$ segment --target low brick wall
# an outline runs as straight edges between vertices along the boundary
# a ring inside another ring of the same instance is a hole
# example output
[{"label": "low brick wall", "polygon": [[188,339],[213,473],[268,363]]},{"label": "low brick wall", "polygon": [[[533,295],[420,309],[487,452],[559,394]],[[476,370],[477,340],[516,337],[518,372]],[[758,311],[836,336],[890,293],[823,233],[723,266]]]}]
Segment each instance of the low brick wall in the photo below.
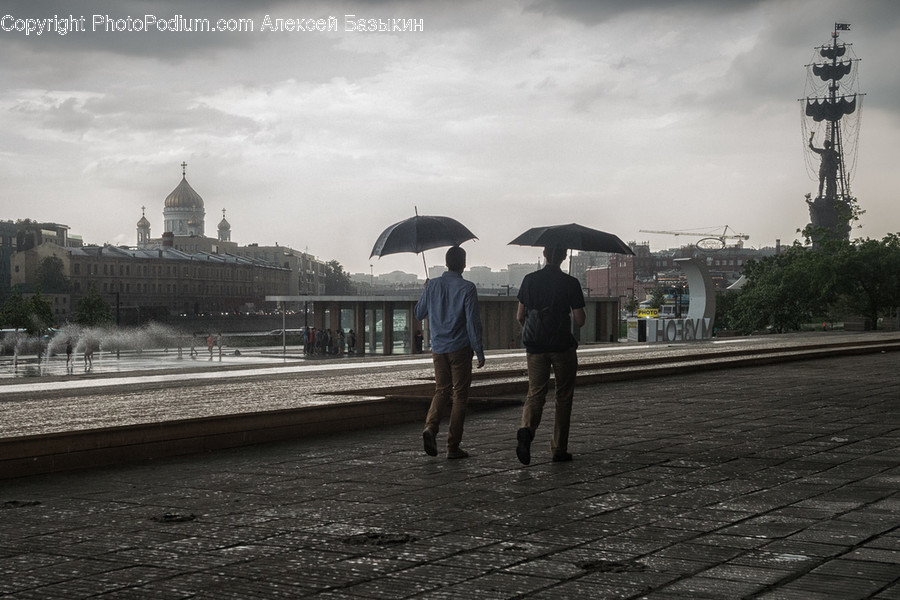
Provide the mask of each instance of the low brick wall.
[{"label": "low brick wall", "polygon": [[[56,472],[99,467],[138,461],[164,458],[250,445],[309,437],[396,424],[423,421],[431,397],[389,397],[384,399],[355,401],[294,409],[221,416],[0,439],[0,480]],[[509,406],[509,401],[479,400],[471,397],[469,407],[475,410]]]}]

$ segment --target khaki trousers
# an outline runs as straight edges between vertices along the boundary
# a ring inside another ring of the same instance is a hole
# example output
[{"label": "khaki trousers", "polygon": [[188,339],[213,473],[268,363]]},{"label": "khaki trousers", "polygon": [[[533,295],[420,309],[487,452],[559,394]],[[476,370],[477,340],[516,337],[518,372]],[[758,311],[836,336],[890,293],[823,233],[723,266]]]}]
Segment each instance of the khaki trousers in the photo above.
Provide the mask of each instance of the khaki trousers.
[{"label": "khaki trousers", "polygon": [[577,369],[577,349],[573,346],[569,351],[536,354],[528,353],[527,358],[529,389],[523,408],[521,427],[528,428],[534,435],[540,423],[548,391],[551,369],[555,377],[556,397],[554,430],[551,442],[551,452],[567,452],[572,407]]},{"label": "khaki trousers", "polygon": [[462,439],[468,399],[472,376],[473,351],[470,347],[461,350],[443,354],[432,353],[435,373],[435,393],[426,417],[425,428],[438,434],[440,422],[448,406],[452,402],[447,442],[448,450],[458,449]]}]

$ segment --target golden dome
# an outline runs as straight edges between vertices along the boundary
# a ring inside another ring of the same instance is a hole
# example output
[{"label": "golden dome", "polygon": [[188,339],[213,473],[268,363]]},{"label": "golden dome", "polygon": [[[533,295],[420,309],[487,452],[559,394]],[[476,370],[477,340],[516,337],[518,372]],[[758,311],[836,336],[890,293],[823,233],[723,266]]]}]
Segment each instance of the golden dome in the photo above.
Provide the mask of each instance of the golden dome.
[{"label": "golden dome", "polygon": [[204,204],[203,200],[199,194],[189,185],[184,175],[179,185],[166,197],[164,205],[167,208],[175,208],[190,209],[202,211]]}]

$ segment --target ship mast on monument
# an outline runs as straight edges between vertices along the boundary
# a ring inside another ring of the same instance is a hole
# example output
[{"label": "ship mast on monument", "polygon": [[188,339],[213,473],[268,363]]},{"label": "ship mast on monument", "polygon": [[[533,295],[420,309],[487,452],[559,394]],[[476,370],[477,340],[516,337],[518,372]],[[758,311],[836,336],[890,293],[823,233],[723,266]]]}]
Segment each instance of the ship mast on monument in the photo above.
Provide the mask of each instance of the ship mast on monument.
[{"label": "ship mast on monument", "polygon": [[858,89],[858,59],[852,54],[852,44],[839,42],[839,32],[851,30],[849,24],[835,23],[830,42],[817,48],[812,62],[806,66],[807,78],[804,96],[801,100],[803,108],[801,120],[806,162],[809,173],[818,183],[818,192],[814,199],[811,193],[805,195],[811,217],[808,231],[814,245],[827,239],[848,240],[852,222],[861,214],[850,189],[850,183],[856,164],[859,130],[863,96]]}]

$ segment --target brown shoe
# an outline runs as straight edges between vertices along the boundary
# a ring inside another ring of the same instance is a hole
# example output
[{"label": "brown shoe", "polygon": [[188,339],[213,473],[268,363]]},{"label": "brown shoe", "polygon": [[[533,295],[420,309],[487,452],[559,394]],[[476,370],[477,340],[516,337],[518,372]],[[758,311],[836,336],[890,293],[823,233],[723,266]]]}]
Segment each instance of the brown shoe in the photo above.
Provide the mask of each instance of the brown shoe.
[{"label": "brown shoe", "polygon": [[462,459],[470,457],[468,453],[460,448],[455,448],[453,449],[448,449],[447,454],[447,459]]}]

